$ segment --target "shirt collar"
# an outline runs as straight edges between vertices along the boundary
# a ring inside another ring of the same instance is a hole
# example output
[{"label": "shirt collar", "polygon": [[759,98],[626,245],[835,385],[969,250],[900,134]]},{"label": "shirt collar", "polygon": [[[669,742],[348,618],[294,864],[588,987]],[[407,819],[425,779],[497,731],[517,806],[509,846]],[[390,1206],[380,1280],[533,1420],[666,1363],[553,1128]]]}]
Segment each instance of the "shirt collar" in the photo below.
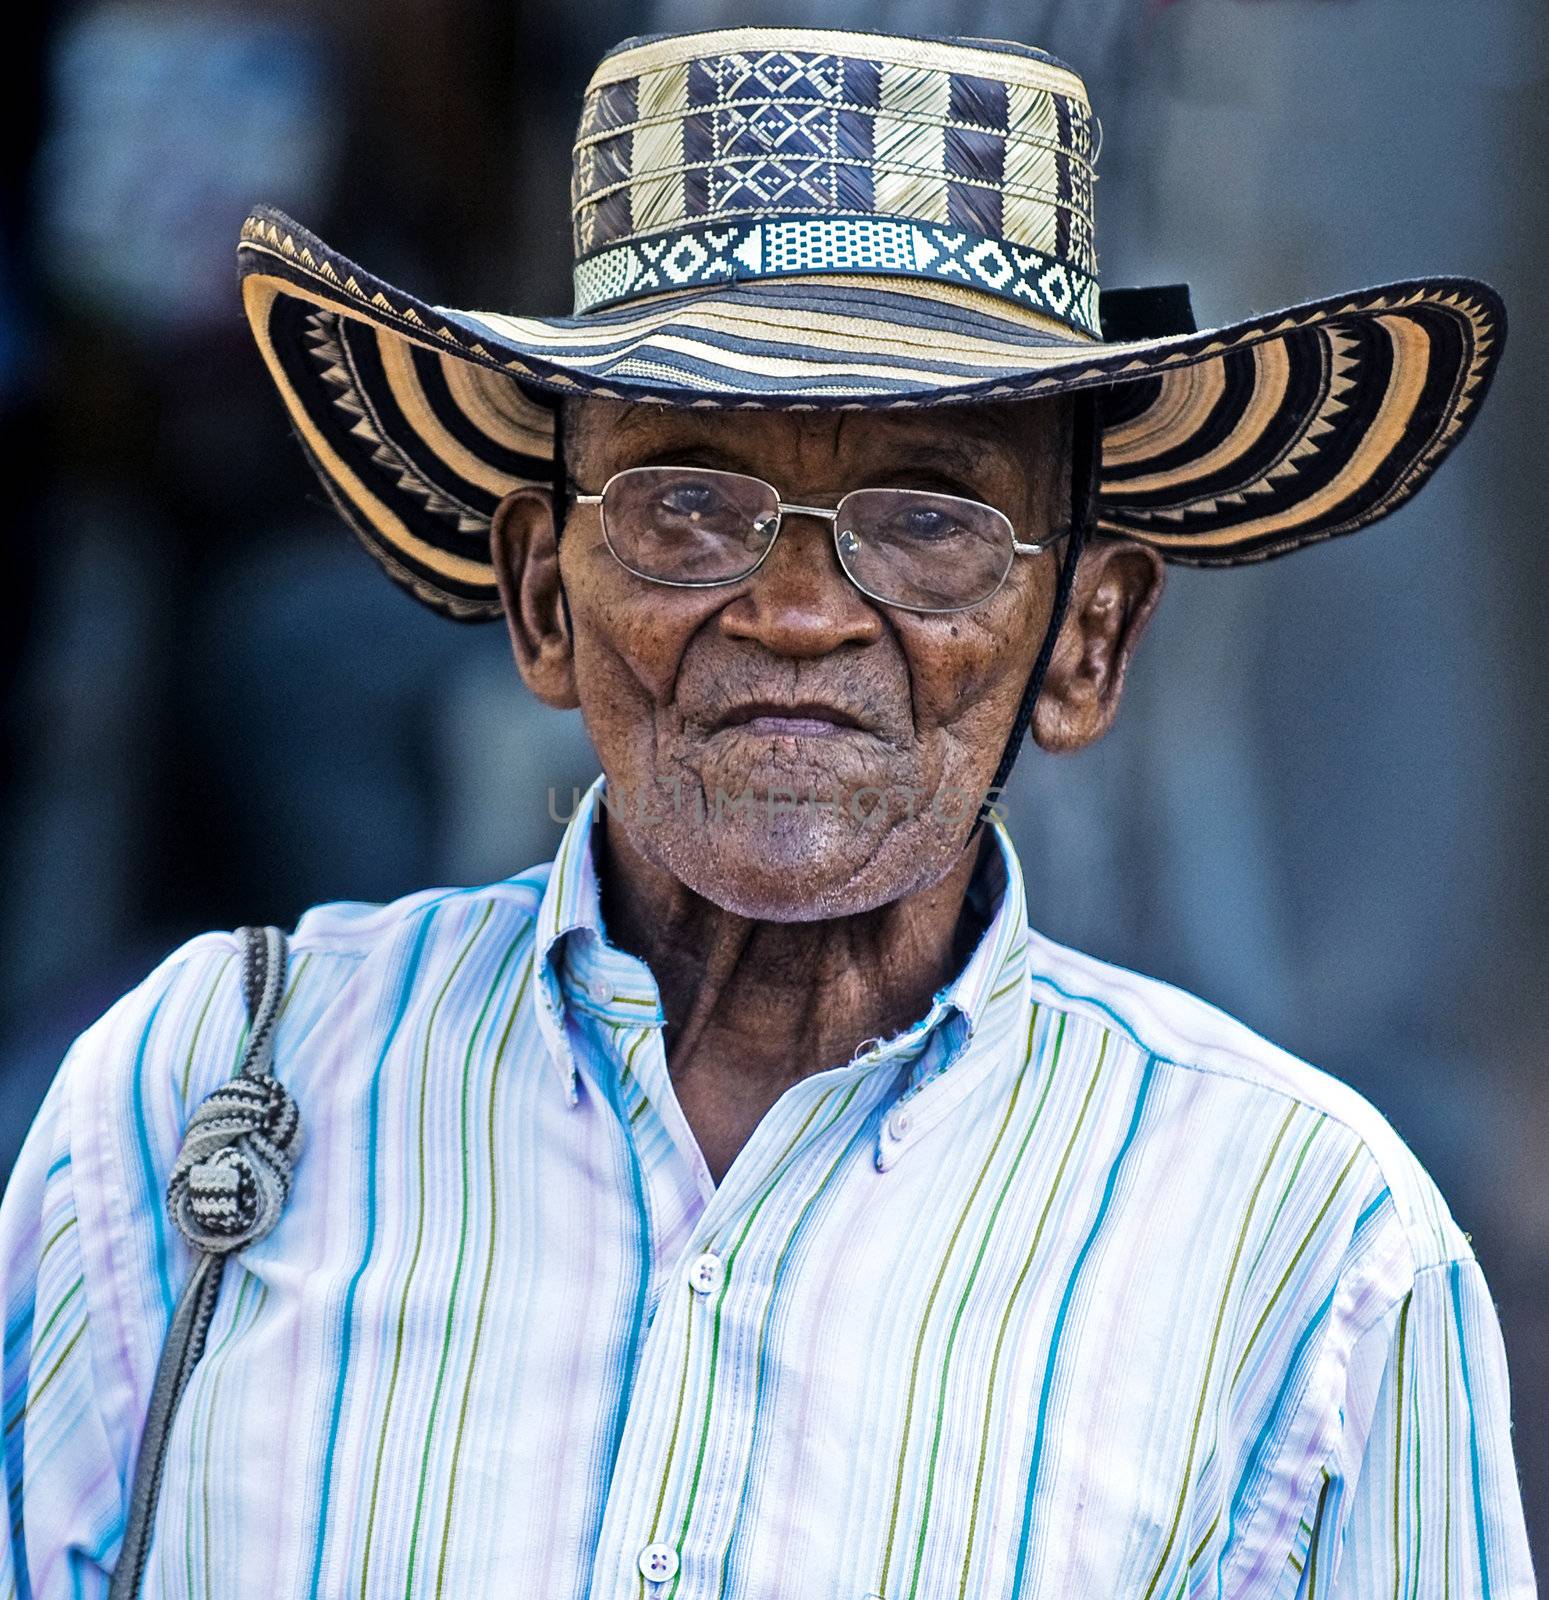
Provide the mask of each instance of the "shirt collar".
[{"label": "shirt collar", "polygon": [[[600,894],[593,848],[593,830],[606,782],[600,775],[587,791],[563,833],[539,907],[536,929],[535,970],[539,1027],[564,1078],[570,1104],[578,1102],[577,1070],[565,1023],[566,1010],[590,992],[598,1006],[610,1002],[616,992],[614,966],[634,980],[628,989],[649,1003],[636,1009],[636,1021],[660,1017],[655,985],[643,964],[607,943],[601,916]],[[589,956],[595,964],[600,956],[610,970],[591,974],[582,970]]]},{"label": "shirt collar", "polygon": [[[578,1099],[577,1070],[565,1023],[567,1008],[581,1008],[635,1027],[663,1022],[656,983],[646,965],[608,942],[603,924],[593,838],[598,813],[605,801],[603,777],[591,785],[563,833],[538,910],[535,957],[539,1027],[561,1072],[571,1104]],[[982,859],[968,891],[986,928],[960,973],[937,992],[924,1016],[888,1040],[869,1040],[855,1051],[854,1062],[868,1065],[893,1064],[904,1085],[899,1099],[911,1098],[968,1052],[975,1039],[986,1032],[998,1035],[1010,1011],[1021,1007],[1028,939],[1024,882],[1015,849],[1002,824],[990,822],[994,847]]]}]

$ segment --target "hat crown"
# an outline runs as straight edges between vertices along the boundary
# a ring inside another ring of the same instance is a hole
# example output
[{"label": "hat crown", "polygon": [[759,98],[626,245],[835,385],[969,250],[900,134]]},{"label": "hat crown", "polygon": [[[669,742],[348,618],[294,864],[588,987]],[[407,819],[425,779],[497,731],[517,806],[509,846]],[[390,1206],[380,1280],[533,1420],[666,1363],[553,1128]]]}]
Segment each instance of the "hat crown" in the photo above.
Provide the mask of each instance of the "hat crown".
[{"label": "hat crown", "polygon": [[819,275],[902,276],[929,279],[995,295],[1094,338],[1099,334],[1092,208],[1094,121],[1080,76],[1044,53],[994,41],[926,39],[830,30],[750,28],[630,40],[604,58],[587,90],[575,146],[572,188],[577,314],[675,290],[746,280]]}]

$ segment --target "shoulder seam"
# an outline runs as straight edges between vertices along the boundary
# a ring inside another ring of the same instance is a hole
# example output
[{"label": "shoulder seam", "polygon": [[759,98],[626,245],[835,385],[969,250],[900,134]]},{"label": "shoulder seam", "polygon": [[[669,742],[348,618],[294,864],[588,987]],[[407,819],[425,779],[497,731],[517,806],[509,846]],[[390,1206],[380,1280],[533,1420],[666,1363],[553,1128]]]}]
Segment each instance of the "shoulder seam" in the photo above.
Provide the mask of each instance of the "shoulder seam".
[{"label": "shoulder seam", "polygon": [[[1049,979],[1035,976],[1031,981],[1052,987],[1066,1005],[1055,1008],[1068,1010],[1073,1006],[1090,1006],[1112,1021],[1136,1048],[1160,1062],[1182,1071],[1219,1078],[1270,1094],[1305,1107],[1347,1131],[1373,1155],[1374,1163],[1381,1167],[1370,1144],[1348,1118],[1282,1085],[1266,1081],[1252,1072],[1250,1059],[1217,1045],[1201,1047],[1239,1064],[1243,1070],[1233,1071],[1227,1063],[1185,1059],[1173,1053],[1155,1048],[1131,1021],[1094,996],[1073,995],[1061,989]],[[1374,1105],[1370,1108],[1380,1118],[1383,1113]],[[1320,1070],[1308,1063],[1302,1062],[1311,1072]]]},{"label": "shoulder seam", "polygon": [[[537,920],[542,891],[536,886],[513,878],[486,885],[421,892],[430,896],[413,905],[402,906],[402,900],[414,900],[416,895],[402,896],[400,901],[377,904],[350,901],[330,902],[306,910],[289,934],[292,953],[330,955],[367,960],[378,941],[393,936],[391,931],[459,900],[471,905],[485,899],[514,907],[526,922]],[[364,933],[361,927],[306,927],[307,920],[327,911],[330,905],[356,905],[365,907],[358,921],[371,931]]]},{"label": "shoulder seam", "polygon": [[[1367,1130],[1336,1105],[1323,1104],[1292,1086],[1270,1080],[1254,1071],[1254,1059],[1228,1043],[1199,1043],[1212,1060],[1192,1059],[1154,1046],[1134,1020],[1096,994],[1073,993],[1048,974],[1030,973],[1030,982],[1053,993],[1053,1009],[1078,1012],[1120,1032],[1138,1050],[1179,1071],[1235,1083],[1307,1109],[1344,1133],[1364,1155],[1371,1169],[1393,1195],[1395,1219],[1412,1272],[1458,1258],[1449,1247],[1446,1223],[1463,1232],[1437,1190],[1441,1213],[1433,1217],[1420,1192],[1393,1163],[1397,1156],[1390,1144],[1405,1151],[1422,1183],[1435,1189],[1434,1180],[1382,1111],[1352,1086],[1264,1039],[1266,1049],[1356,1097],[1369,1111],[1377,1126]],[[1184,991],[1176,991],[1184,1000],[1209,1005]],[[1128,974],[1144,983],[1158,982],[1139,974]],[[1222,1013],[1237,1028],[1247,1027]],[[1435,1248],[1424,1248],[1434,1235]],[[1400,1195],[1409,1203],[1400,1206]]]}]

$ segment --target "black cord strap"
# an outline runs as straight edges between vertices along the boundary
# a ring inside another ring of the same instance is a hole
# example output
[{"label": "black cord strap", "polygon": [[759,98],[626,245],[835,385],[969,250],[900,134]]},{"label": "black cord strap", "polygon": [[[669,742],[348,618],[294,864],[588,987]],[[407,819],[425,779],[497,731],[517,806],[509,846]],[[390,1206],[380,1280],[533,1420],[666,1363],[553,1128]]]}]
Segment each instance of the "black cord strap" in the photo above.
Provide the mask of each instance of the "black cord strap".
[{"label": "black cord strap", "polygon": [[979,823],[986,821],[1005,787],[1029,727],[1061,629],[1069,609],[1077,569],[1092,529],[1100,464],[1101,440],[1097,396],[1089,390],[1074,395],[1071,477],[1071,520],[1049,620],[1010,732],[980,812]]}]

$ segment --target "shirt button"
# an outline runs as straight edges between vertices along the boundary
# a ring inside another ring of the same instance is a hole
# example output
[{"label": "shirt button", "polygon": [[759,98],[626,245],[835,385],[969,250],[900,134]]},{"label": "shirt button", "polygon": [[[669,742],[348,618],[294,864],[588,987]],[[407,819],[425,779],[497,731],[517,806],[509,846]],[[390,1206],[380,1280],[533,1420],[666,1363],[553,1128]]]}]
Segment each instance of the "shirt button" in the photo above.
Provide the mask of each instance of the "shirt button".
[{"label": "shirt button", "polygon": [[588,985],[588,991],[592,1000],[600,1004],[608,1004],[614,997],[615,991],[613,985],[602,979],[595,979]]},{"label": "shirt button", "polygon": [[719,1287],[723,1278],[724,1268],[721,1259],[712,1252],[705,1252],[695,1258],[690,1265],[688,1275],[689,1284],[696,1293],[707,1295]]},{"label": "shirt button", "polygon": [[651,1542],[643,1547],[638,1557],[638,1566],[641,1573],[646,1579],[655,1582],[662,1582],[670,1579],[677,1573],[679,1566],[679,1555],[672,1546],[663,1542]]},{"label": "shirt button", "polygon": [[896,1109],[890,1113],[887,1122],[887,1131],[891,1138],[898,1141],[902,1141],[908,1133],[910,1126],[910,1117],[907,1111]]}]

